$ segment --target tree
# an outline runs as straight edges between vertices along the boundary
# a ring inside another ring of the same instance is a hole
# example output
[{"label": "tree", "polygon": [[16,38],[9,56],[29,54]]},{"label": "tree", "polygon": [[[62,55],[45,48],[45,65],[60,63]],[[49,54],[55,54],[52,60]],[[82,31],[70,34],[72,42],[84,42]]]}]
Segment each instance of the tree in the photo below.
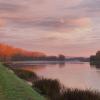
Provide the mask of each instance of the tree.
[{"label": "tree", "polygon": [[96,57],[100,57],[100,51],[97,51],[96,56]]},{"label": "tree", "polygon": [[58,58],[60,59],[58,60],[65,60],[66,57],[64,55],[60,54]]}]

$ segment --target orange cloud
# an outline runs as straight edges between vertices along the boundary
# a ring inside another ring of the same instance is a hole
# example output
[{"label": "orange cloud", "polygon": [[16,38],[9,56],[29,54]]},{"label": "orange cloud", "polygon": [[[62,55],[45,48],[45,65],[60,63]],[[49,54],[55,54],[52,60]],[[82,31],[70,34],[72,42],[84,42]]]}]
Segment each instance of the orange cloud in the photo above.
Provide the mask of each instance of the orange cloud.
[{"label": "orange cloud", "polygon": [[81,27],[85,27],[90,25],[91,24],[91,20],[88,18],[84,17],[82,18],[69,20],[71,21],[68,23]]},{"label": "orange cloud", "polygon": [[4,19],[0,19],[0,27],[4,27],[6,25],[6,21]]}]

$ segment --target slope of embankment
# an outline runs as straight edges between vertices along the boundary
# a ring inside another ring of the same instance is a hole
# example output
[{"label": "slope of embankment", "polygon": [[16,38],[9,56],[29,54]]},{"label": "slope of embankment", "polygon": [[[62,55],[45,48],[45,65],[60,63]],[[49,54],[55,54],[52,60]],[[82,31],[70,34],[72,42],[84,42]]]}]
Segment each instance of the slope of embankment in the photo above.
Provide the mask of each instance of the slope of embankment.
[{"label": "slope of embankment", "polygon": [[0,63],[0,100],[45,100],[44,97],[43,97],[30,87],[27,83],[20,79],[13,73],[10,71],[12,70],[10,70]]}]

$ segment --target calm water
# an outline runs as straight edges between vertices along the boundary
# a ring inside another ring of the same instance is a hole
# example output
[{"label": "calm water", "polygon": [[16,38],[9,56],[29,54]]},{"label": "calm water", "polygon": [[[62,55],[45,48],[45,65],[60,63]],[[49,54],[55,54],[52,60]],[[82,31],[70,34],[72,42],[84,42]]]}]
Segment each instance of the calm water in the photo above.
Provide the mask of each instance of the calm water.
[{"label": "calm water", "polygon": [[87,89],[96,89],[100,91],[100,69],[92,66],[91,67],[89,63],[67,63],[65,64],[43,64],[35,65],[27,66],[23,66],[17,67],[24,70],[26,70],[31,71],[36,73],[37,75],[42,76],[47,78],[56,79],[57,79],[63,84],[67,87],[76,88],[85,89],[89,88]]}]

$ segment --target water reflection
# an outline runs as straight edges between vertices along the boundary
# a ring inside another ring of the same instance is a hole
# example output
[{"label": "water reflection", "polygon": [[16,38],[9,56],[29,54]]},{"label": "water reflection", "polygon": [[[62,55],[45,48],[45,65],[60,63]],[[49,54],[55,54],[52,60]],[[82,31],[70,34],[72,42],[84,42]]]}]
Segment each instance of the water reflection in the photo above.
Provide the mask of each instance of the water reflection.
[{"label": "water reflection", "polygon": [[34,72],[39,76],[45,77],[48,78],[61,80],[59,81],[67,87],[76,88],[86,89],[88,88],[95,89],[99,89],[100,91],[100,73],[98,73],[98,71],[100,67],[99,65],[94,66],[92,65],[91,67],[89,63],[79,63],[81,62],[77,63],[79,62],[72,63],[68,62],[69,63],[52,64],[39,64],[27,66],[23,66],[17,67],[15,68],[20,68],[20,69],[29,71]]},{"label": "water reflection", "polygon": [[29,71],[34,72],[43,70],[46,66],[47,65],[30,65],[24,66],[26,65],[22,65],[19,67],[15,67],[12,69],[19,69]]},{"label": "water reflection", "polygon": [[93,68],[97,68],[96,69],[100,70],[100,64],[91,64],[90,62],[90,66]]}]

